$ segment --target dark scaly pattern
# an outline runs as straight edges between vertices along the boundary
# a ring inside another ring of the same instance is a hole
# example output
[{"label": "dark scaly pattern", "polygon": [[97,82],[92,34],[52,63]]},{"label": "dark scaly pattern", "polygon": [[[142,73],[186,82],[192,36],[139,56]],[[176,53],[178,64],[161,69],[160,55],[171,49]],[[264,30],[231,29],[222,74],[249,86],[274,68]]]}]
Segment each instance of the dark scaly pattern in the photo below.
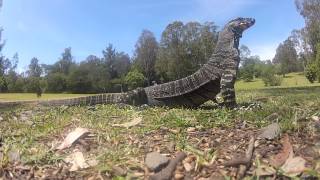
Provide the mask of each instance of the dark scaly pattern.
[{"label": "dark scaly pattern", "polygon": [[105,104],[126,103],[124,104],[139,105],[143,104],[156,105],[179,106],[195,107],[200,105],[209,100],[215,100],[217,94],[220,93],[225,101],[221,104],[230,107],[236,105],[234,85],[239,64],[239,52],[238,48],[239,44],[239,40],[244,30],[245,30],[254,24],[254,19],[248,18],[237,18],[237,19],[230,21],[219,34],[219,36],[217,44],[213,54],[209,61],[193,74],[187,77],[174,81],[163,84],[153,86],[144,88],[139,88],[126,93],[104,94],[69,99],[42,101],[38,104],[47,105],[84,105]]}]

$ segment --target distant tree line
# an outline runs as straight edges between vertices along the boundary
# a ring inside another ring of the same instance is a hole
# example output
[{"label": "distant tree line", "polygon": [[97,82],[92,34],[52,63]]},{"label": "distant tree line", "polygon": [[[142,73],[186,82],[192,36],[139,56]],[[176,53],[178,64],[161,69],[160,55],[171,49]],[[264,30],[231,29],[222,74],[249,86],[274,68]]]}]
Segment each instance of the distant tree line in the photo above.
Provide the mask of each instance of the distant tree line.
[{"label": "distant tree line", "polygon": [[[18,53],[11,58],[7,58],[1,55],[0,64],[0,92],[46,92],[61,93],[65,92],[76,93],[91,93],[120,92],[129,90],[140,86],[148,86],[154,83],[162,83],[181,78],[191,74],[197,70],[200,66],[208,61],[214,49],[218,37],[217,26],[212,22],[208,22],[203,24],[196,22],[190,22],[185,24],[179,21],[175,21],[167,26],[163,32],[159,43],[152,32],[148,30],[143,30],[135,46],[135,50],[132,57],[125,53],[117,51],[111,43],[102,52],[101,56],[90,55],[85,59],[77,62],[74,58],[71,47],[65,48],[60,57],[54,64],[41,64],[39,59],[35,57],[31,59],[27,70],[22,73],[17,73],[16,70],[19,59]],[[0,49],[5,45],[2,42]]]},{"label": "distant tree line", "polygon": [[[39,64],[40,60],[35,57],[31,59],[27,71],[22,73],[17,73],[16,70],[19,59],[18,53],[11,58],[8,58],[2,55],[1,51],[5,44],[1,39],[2,28],[0,31],[0,92],[48,92],[61,93],[65,92],[78,93],[91,93],[120,92],[129,90],[140,86],[147,86],[157,83],[163,83],[185,77],[193,73],[209,60],[217,41],[218,35],[217,26],[212,22],[201,23],[195,22],[184,23],[179,21],[175,21],[167,25],[162,33],[159,43],[152,32],[148,30],[143,30],[136,43],[134,53],[132,57],[125,53],[117,51],[112,44],[107,45],[100,55],[90,55],[84,60],[76,60],[72,54],[72,47],[65,48],[60,57],[54,64]],[[298,12],[304,17],[306,25],[303,29],[297,30],[293,30],[291,35],[283,42],[277,48],[275,57],[271,60],[262,60],[257,56],[252,56],[249,48],[244,45],[240,47],[241,64],[238,79],[242,79],[245,81],[251,81],[255,78],[262,78],[266,85],[279,85],[281,82],[281,77],[291,72],[300,72],[305,71],[306,76],[311,82],[320,81],[320,0],[295,0]]]}]

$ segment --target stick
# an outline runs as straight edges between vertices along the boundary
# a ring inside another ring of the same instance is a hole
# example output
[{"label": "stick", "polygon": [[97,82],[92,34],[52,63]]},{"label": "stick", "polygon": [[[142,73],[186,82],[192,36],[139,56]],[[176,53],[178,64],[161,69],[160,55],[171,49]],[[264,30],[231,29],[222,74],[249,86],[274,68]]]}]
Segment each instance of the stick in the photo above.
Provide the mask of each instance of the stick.
[{"label": "stick", "polygon": [[250,164],[253,153],[254,147],[255,138],[256,137],[252,136],[249,142],[248,148],[246,152],[246,155],[245,156],[247,160],[250,160],[245,164],[247,165],[240,165],[239,170],[238,168],[237,179],[242,179],[242,176],[243,178],[245,174],[248,167],[249,167],[249,162]]}]

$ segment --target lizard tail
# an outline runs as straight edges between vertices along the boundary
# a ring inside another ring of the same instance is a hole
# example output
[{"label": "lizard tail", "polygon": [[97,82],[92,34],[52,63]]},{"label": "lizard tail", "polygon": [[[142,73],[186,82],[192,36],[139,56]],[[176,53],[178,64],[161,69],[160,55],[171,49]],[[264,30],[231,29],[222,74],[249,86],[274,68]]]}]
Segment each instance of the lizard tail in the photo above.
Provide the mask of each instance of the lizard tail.
[{"label": "lizard tail", "polygon": [[138,88],[138,89],[124,93],[108,93],[89,96],[73,98],[65,99],[54,100],[42,101],[39,102],[40,105],[49,106],[60,106],[64,105],[68,106],[83,105],[107,104],[117,104],[121,103],[133,105],[138,105],[147,104],[148,102],[147,96],[143,88]]}]

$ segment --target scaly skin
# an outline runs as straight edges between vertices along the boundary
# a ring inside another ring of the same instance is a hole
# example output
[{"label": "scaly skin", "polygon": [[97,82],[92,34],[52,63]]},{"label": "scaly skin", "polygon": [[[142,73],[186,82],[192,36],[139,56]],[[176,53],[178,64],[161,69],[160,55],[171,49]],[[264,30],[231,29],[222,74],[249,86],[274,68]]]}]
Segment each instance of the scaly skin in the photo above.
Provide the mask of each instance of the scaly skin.
[{"label": "scaly skin", "polygon": [[250,18],[237,18],[228,23],[219,34],[219,36],[217,44],[213,54],[209,61],[195,73],[187,77],[174,81],[162,84],[144,88],[139,88],[126,93],[106,94],[102,94],[91,96],[60,100],[39,101],[39,104],[46,105],[83,105],[106,104],[111,104],[122,103],[134,105],[140,105],[144,104],[153,105],[179,106],[192,107],[196,107],[209,100],[216,100],[216,95],[220,93],[224,99],[221,105],[231,108],[236,106],[236,99],[234,87],[235,82],[240,60],[238,46],[239,48],[239,39],[241,38],[243,31],[252,26],[255,22],[255,20]]}]

